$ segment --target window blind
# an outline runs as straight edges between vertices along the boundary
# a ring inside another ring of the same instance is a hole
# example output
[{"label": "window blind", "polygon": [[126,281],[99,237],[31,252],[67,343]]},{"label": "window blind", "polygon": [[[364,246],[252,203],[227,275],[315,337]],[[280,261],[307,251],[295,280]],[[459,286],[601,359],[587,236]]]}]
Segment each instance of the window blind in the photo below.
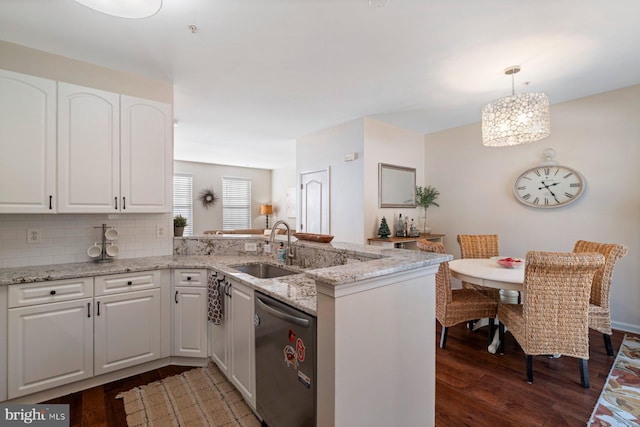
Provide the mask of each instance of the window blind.
[{"label": "window blind", "polygon": [[236,229],[251,228],[251,182],[249,179],[241,178],[223,177],[222,180],[223,193],[222,197],[223,207],[223,229],[227,230]]},{"label": "window blind", "polygon": [[187,219],[187,225],[184,230],[183,236],[193,236],[193,179],[191,174],[179,173],[174,173],[173,180],[173,216],[181,215]]}]

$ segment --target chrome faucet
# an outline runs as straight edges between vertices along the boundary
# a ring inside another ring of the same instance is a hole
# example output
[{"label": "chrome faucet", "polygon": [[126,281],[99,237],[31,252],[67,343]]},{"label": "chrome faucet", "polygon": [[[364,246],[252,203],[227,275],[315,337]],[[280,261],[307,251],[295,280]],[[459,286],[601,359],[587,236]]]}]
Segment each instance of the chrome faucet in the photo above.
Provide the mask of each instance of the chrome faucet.
[{"label": "chrome faucet", "polygon": [[292,265],[294,256],[293,251],[291,247],[291,232],[289,224],[283,220],[278,220],[272,227],[271,233],[269,239],[269,245],[273,244],[274,239],[278,225],[283,224],[286,228],[287,232],[286,265]]}]

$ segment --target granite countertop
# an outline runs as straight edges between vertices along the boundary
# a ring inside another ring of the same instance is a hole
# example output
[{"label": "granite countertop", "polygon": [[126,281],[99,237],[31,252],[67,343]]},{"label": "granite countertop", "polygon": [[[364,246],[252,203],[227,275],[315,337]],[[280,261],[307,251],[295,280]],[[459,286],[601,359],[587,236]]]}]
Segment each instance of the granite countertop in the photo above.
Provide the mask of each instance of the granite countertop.
[{"label": "granite countertop", "polygon": [[121,259],[106,263],[89,262],[10,268],[0,269],[0,285],[6,285],[133,272],[162,269],[203,268],[213,269],[258,290],[285,302],[309,314],[316,315],[316,280],[331,286],[337,286],[362,280],[437,264],[452,259],[451,255],[444,255],[400,249],[384,249],[377,247],[342,243],[326,244],[305,243],[304,246],[321,248],[344,253],[348,256],[346,264],[322,268],[306,269],[296,266],[278,266],[301,273],[270,279],[260,279],[232,268],[231,266],[259,262],[277,265],[272,256],[230,255],[175,255],[126,259]]}]

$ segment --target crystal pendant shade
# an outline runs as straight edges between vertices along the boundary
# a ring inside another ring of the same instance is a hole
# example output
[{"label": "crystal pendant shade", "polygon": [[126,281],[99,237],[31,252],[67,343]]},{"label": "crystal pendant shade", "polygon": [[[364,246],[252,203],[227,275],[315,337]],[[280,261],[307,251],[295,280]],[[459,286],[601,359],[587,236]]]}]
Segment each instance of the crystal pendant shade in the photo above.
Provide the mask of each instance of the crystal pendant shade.
[{"label": "crystal pendant shade", "polygon": [[482,137],[484,146],[499,147],[529,143],[543,139],[550,135],[550,118],[549,97],[544,93],[523,93],[498,99],[484,106],[482,110]]}]

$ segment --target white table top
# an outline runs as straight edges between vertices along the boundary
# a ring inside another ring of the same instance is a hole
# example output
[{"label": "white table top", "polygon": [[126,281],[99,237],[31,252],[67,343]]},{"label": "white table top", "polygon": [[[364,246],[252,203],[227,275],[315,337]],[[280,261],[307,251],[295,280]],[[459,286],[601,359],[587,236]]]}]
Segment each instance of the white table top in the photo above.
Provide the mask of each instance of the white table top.
[{"label": "white table top", "polygon": [[452,277],[474,284],[492,288],[522,291],[524,278],[524,266],[517,268],[505,268],[498,265],[496,261],[491,259],[456,259],[449,262]]}]

